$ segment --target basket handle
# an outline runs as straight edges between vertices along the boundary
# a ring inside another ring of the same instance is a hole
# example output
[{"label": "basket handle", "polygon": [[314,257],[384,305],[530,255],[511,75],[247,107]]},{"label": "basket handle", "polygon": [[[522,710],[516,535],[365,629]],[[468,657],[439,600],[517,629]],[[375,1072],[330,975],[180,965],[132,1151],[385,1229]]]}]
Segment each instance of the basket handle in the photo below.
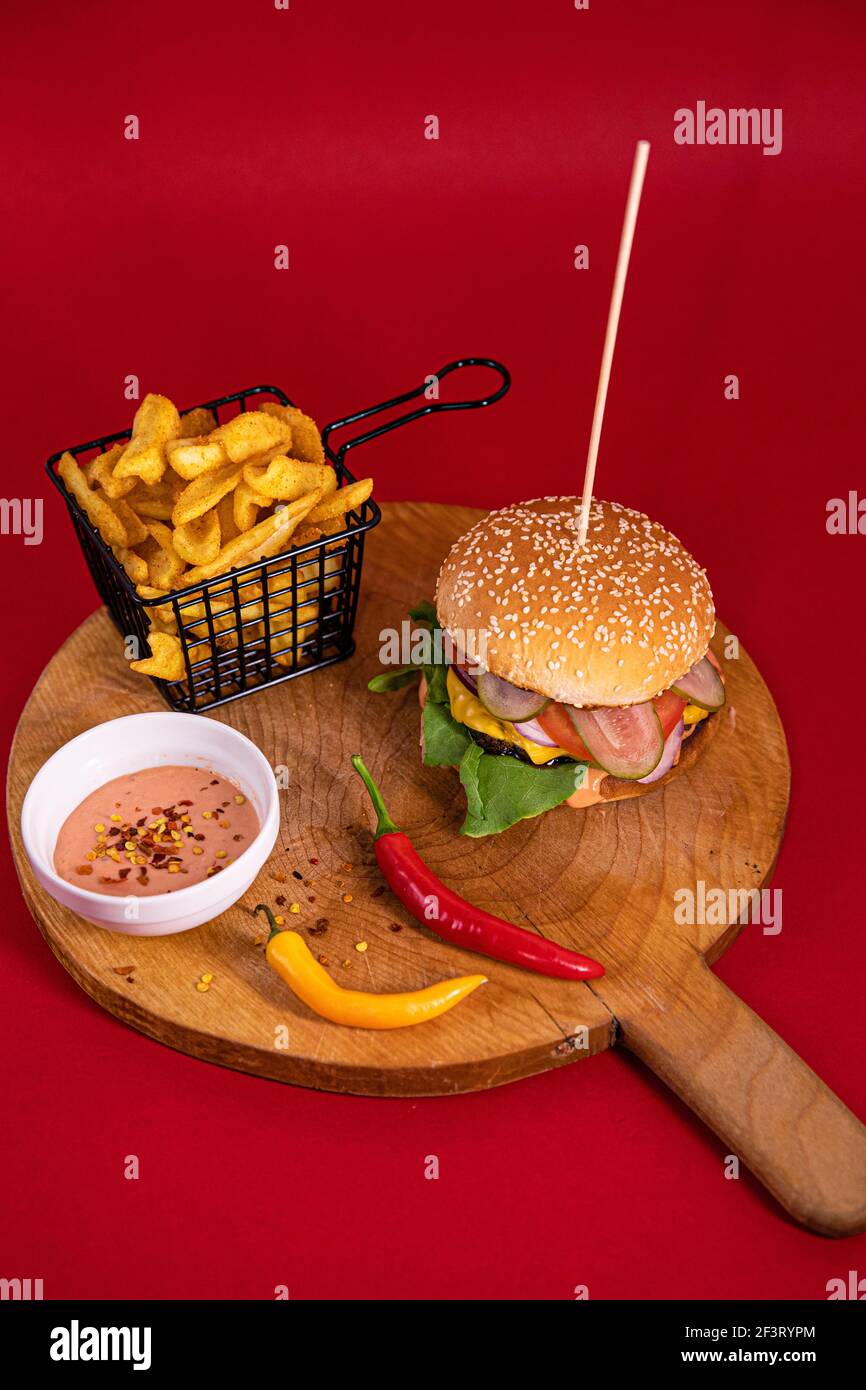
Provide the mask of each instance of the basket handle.
[{"label": "basket handle", "polygon": [[[433,401],[345,441],[340,447],[336,457],[337,462],[341,462],[350,450],[409,422],[436,412],[480,408],[493,404],[506,394],[511,384],[511,375],[503,365],[494,359],[471,357],[450,362],[433,375],[437,383],[452,372],[465,367],[488,367],[499,375],[501,383],[496,391],[482,398],[447,402]],[[335,457],[328,443],[333,431],[380,414],[388,409],[401,405],[425,395],[432,379],[428,377],[421,385],[394,398],[330,423],[322,430],[322,440],[330,456]]]}]

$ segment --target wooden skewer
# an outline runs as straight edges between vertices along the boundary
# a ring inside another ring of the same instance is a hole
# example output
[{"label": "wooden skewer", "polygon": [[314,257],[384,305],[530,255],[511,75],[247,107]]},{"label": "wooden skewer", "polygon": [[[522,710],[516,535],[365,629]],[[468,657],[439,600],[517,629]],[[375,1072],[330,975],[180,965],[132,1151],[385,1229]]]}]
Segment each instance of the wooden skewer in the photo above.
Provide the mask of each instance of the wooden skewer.
[{"label": "wooden skewer", "polygon": [[602,356],[583,485],[578,545],[585,545],[604,412],[610,376],[615,343],[634,233],[650,148],[649,141],[642,140],[637,142],[621,236]]}]

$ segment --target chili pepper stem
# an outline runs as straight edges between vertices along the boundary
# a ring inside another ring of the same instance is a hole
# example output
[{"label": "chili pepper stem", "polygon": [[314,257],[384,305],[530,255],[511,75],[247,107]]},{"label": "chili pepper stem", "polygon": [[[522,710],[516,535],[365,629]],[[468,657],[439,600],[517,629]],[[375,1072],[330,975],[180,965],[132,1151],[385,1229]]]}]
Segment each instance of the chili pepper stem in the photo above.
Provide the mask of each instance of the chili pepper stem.
[{"label": "chili pepper stem", "polygon": [[365,784],[377,816],[377,825],[374,838],[378,840],[381,836],[398,833],[398,828],[390,817],[386,808],[380,791],[360,755],[356,754],[352,758],[352,764]]},{"label": "chili pepper stem", "polygon": [[254,909],[253,913],[265,912],[270,929],[268,943],[276,936],[280,934],[280,929],[276,924],[272,910],[267,905],[259,903]]}]

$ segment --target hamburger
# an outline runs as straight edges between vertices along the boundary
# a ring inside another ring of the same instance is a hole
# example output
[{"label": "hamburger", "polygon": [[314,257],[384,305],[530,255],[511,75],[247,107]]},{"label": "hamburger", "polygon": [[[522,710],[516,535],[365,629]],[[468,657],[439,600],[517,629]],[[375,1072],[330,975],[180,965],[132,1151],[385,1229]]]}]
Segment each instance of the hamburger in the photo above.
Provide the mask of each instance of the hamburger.
[{"label": "hamburger", "polygon": [[715,730],[714,715],[726,701],[723,677],[709,644],[715,629],[715,611],[707,575],[676,537],[645,515],[616,503],[592,500],[586,543],[578,544],[581,499],[548,496],[493,511],[457,540],[442,565],[427,622],[447,639],[441,646],[446,655],[425,664],[421,692],[424,762],[458,766],[469,804],[463,833],[488,834],[560,805],[578,809],[655,792],[698,758]]}]

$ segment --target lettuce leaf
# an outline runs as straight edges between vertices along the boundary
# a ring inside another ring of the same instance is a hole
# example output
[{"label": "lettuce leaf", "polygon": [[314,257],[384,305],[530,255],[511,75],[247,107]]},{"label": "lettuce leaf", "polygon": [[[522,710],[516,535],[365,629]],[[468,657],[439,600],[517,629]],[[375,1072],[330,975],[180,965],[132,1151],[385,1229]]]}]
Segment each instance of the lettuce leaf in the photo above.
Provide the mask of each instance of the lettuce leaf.
[{"label": "lettuce leaf", "polygon": [[368,683],[368,690],[372,693],[382,693],[400,689],[418,679],[422,674],[422,668],[418,666],[404,666],[393,668],[389,668],[372,678]]},{"label": "lettuce leaf", "polygon": [[477,837],[499,833],[521,820],[534,817],[563,803],[586,779],[588,763],[570,762],[553,767],[535,766],[506,755],[489,755],[471,739],[459,765],[460,778],[467,795],[467,814],[460,834]]},{"label": "lettuce leaf", "polygon": [[424,673],[427,684],[427,701],[446,706],[450,711],[450,700],[447,687],[447,664],[424,665]]},{"label": "lettuce leaf", "polygon": [[408,616],[414,621],[422,625],[429,626],[432,631],[440,627],[434,605],[430,602],[425,600],[413,608],[408,611]]},{"label": "lettuce leaf", "polygon": [[[424,738],[424,761],[427,766],[456,766],[467,797],[467,813],[460,833],[474,838],[499,833],[521,820],[534,817],[561,804],[587,780],[587,762],[567,762],[554,767],[533,765],[507,755],[488,754],[474,741],[468,729],[453,718],[447,686],[448,665],[444,659],[431,665],[396,668],[372,679],[368,687],[376,693],[399,689],[423,672],[428,687],[422,719]],[[439,626],[433,605],[426,601],[409,611],[411,619],[434,630]]]},{"label": "lettuce leaf", "polygon": [[466,727],[454,720],[447,704],[438,703],[428,699],[425,704],[422,717],[422,724],[424,736],[424,764],[432,766],[459,766],[469,747],[476,747]]}]

